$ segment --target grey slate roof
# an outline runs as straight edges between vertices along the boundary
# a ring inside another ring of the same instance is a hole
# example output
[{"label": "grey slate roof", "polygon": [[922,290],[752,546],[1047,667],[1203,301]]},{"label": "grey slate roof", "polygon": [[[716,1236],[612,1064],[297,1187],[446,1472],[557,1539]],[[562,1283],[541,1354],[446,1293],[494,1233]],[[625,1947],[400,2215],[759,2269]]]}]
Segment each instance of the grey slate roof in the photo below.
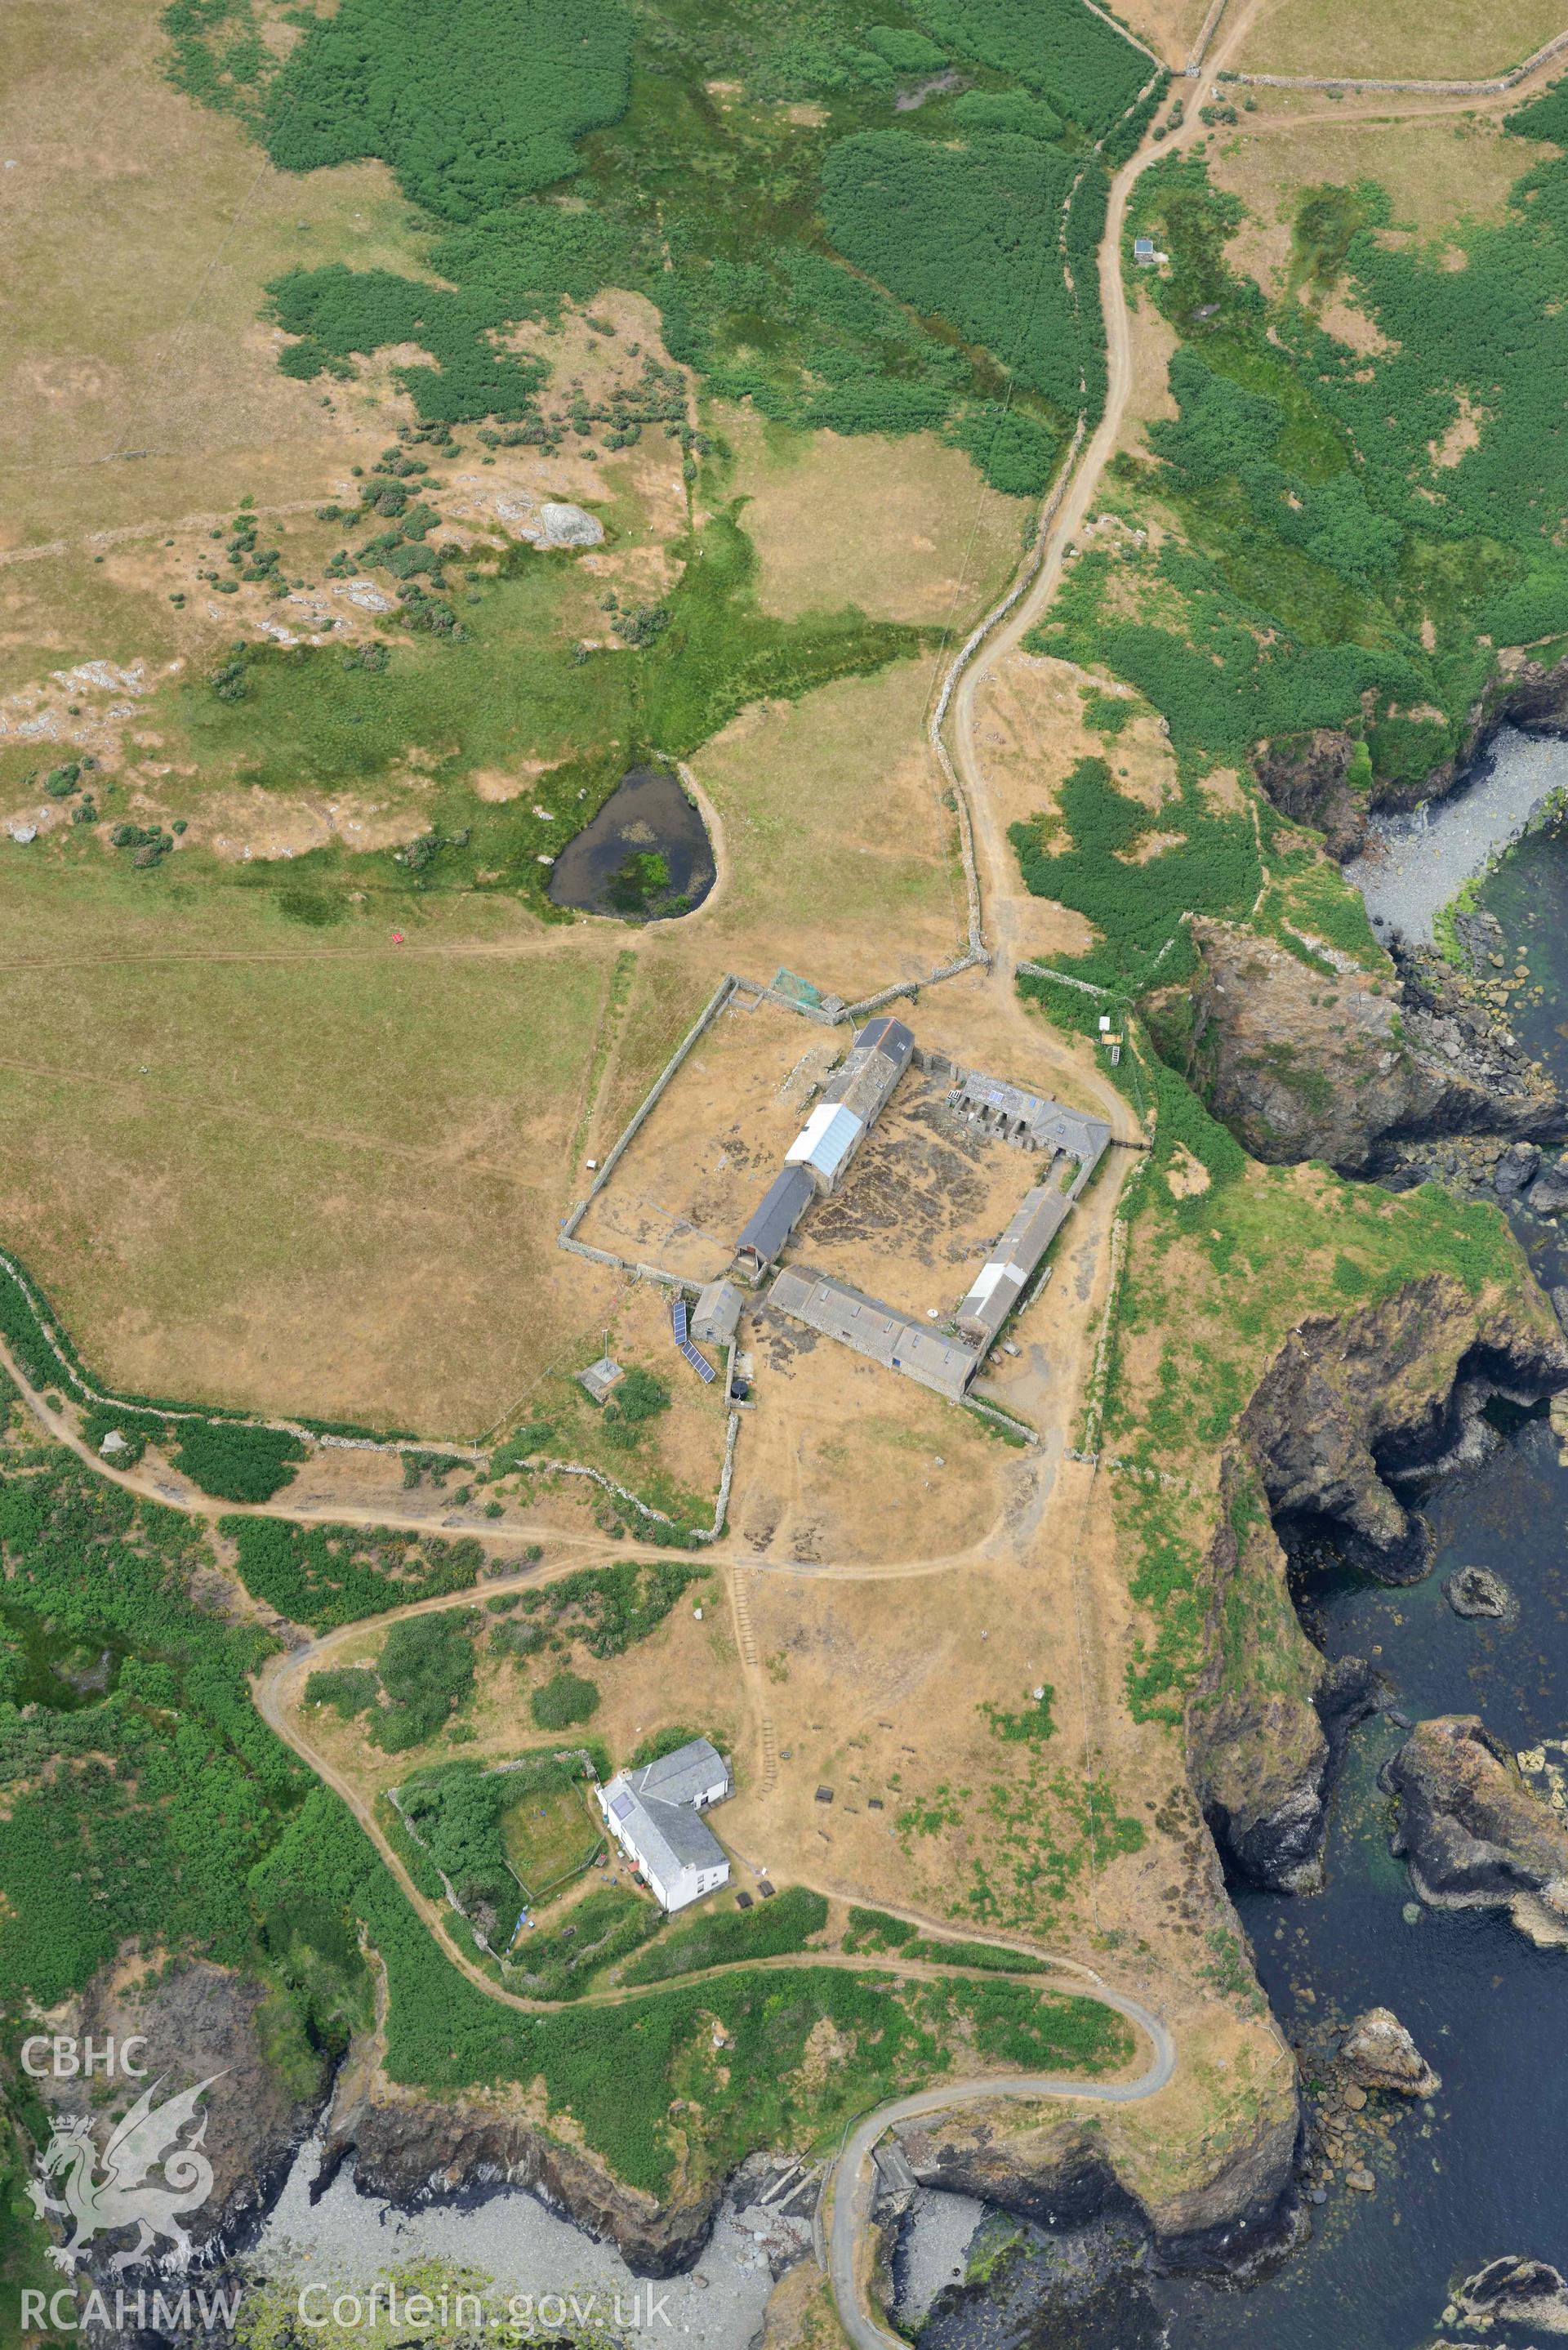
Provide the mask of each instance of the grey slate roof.
[{"label": "grey slate roof", "polygon": [[740,1235],[736,1250],[753,1253],[761,1266],[766,1266],[779,1255],[816,1191],[811,1172],[802,1164],[784,1167],[774,1180]]},{"label": "grey slate roof", "polygon": [[672,1880],[684,1867],[704,1868],[726,1865],[724,1851],[695,1806],[721,1777],[728,1785],[728,1773],[721,1756],[707,1739],[697,1739],[652,1763],[617,1776],[604,1792],[609,1816],[620,1825],[630,1821],[632,1836],[645,1862],[661,1880]]},{"label": "grey slate roof", "polygon": [[846,1106],[869,1128],[879,1115],[914,1051],[914,1035],[903,1023],[884,1016],[869,1022],[859,1033],[848,1055],[823,1088],[823,1101]]},{"label": "grey slate roof", "polygon": [[988,1347],[1027,1287],[1053,1237],[1072,1210],[1072,1196],[1049,1181],[1029,1191],[959,1308],[959,1326],[964,1336]]},{"label": "grey slate roof", "polygon": [[767,1302],[790,1316],[956,1401],[961,1398],[979,1364],[975,1352],[846,1284],[803,1269],[786,1268],[774,1283]]},{"label": "grey slate roof", "polygon": [[728,1772],[722,1757],[707,1738],[697,1738],[659,1760],[623,1774],[637,1795],[668,1804],[693,1804],[711,1788],[716,1777],[728,1780]]}]

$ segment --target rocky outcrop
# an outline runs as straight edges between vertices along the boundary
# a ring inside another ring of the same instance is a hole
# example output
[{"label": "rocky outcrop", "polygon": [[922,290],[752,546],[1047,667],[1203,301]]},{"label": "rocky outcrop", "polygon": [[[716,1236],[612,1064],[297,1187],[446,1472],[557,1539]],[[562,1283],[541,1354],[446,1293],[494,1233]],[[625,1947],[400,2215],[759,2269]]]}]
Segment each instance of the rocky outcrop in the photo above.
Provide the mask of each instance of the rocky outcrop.
[{"label": "rocky outcrop", "polygon": [[1376,1675],[1355,1656],[1327,1663],[1302,1630],[1289,1588],[1286,1551],[1311,1552],[1324,1538],[1384,1582],[1413,1581],[1428,1569],[1428,1532],[1396,1491],[1401,1473],[1465,1458],[1491,1435],[1480,1415],[1488,1397],[1499,1391],[1524,1401],[1568,1386],[1568,1344],[1543,1307],[1497,1300],[1480,1305],[1454,1279],[1432,1274],[1351,1314],[1306,1317],[1289,1336],[1259,1382],[1221,1468],[1219,1512],[1210,1550],[1207,1662],[1188,1705],[1189,1780],[1227,1866],[1249,1882],[1274,1890],[1308,1891],[1319,1884],[1326,1803],[1339,1749],[1350,1727],[1378,1703]]},{"label": "rocky outcrop", "polygon": [[1479,1437],[1480,1408],[1493,1392],[1529,1403],[1568,1386],[1568,1345],[1544,1312],[1504,1297],[1479,1304],[1450,1276],[1433,1274],[1410,1282],[1392,1296],[1345,1315],[1309,1315],[1291,1333],[1242,1415],[1241,1432],[1258,1470],[1274,1523],[1287,1540],[1328,1529],[1355,1563],[1386,1582],[1411,1582],[1427,1571],[1428,1547],[1426,1528],[1402,1504],[1389,1479],[1464,1455]]},{"label": "rocky outcrop", "polygon": [[1301,1627],[1289,1593],[1284,1554],[1263,1509],[1256,1504],[1258,1480],[1251,1463],[1234,1451],[1221,1464],[1220,1514],[1210,1554],[1209,1660],[1187,1709],[1189,1771],[1191,1786],[1227,1865],[1251,1884],[1278,1891],[1309,1891],[1320,1885],[1327,1783],[1345,1731],[1376,1701],[1373,1676],[1354,1657],[1327,1667]]},{"label": "rocky outcrop", "polygon": [[1366,842],[1366,803],[1349,782],[1349,773],[1356,747],[1355,739],[1343,731],[1323,728],[1263,744],[1254,761],[1254,774],[1271,802],[1292,820],[1322,832],[1327,854],[1343,863],[1357,854]]},{"label": "rocky outcrop", "polygon": [[909,2168],[921,2185],[975,2197],[1043,2225],[1079,2227],[1098,2220],[1134,2224],[1147,2236],[1152,2257],[1161,2267],[1241,2273],[1293,2242],[1302,2221],[1293,2181],[1300,2115],[1289,2085],[1265,2105],[1250,2130],[1233,2140],[1207,2178],[1159,2195],[1132,2193],[1117,2176],[1114,2155],[1085,2138],[1081,2120],[1052,2110],[1036,2126],[1019,2128],[1016,2106],[979,2106],[901,2128],[899,2137]]},{"label": "rocky outcrop", "polygon": [[1452,1611],[1462,1617],[1504,1619],[1518,1611],[1508,1584],[1490,1570],[1473,1565],[1458,1570],[1445,1580],[1441,1588]]},{"label": "rocky outcrop", "polygon": [[1560,1141],[1568,1135],[1568,1102],[1535,1071],[1515,1039],[1434,957],[1405,962],[1397,979],[1365,971],[1340,954],[1334,978],[1272,941],[1218,921],[1195,920],[1190,927],[1202,961],[1196,992],[1190,1074],[1215,1115],[1230,1125],[1251,1155],[1270,1164],[1324,1159],[1344,1173],[1367,1175],[1406,1164],[1422,1145],[1455,1135]]},{"label": "rocky outcrop", "polygon": [[1465,2280],[1454,2296],[1459,2312],[1472,2323],[1487,2328],[1499,2322],[1558,2334],[1568,2333],[1568,2282],[1555,2268],[1543,2262],[1505,2255],[1491,2262]]},{"label": "rocky outcrop", "polygon": [[1355,2019],[1341,2048],[1341,2064],[1353,2081],[1363,2090],[1380,2090],[1415,2098],[1430,2097],[1441,2088],[1440,2077],[1422,2057],[1410,2033],[1392,2011],[1382,2007],[1367,2010]]},{"label": "rocky outcrop", "polygon": [[1496,668],[1469,712],[1455,753],[1419,776],[1405,780],[1376,777],[1363,794],[1349,781],[1356,741],[1344,731],[1323,728],[1264,743],[1253,760],[1253,773],[1269,799],[1292,819],[1323,832],[1327,853],[1344,862],[1364,846],[1368,813],[1407,811],[1421,802],[1444,799],[1466,780],[1497,729],[1505,723],[1544,733],[1568,733],[1568,657],[1549,668],[1518,649],[1504,649]]},{"label": "rocky outcrop", "polygon": [[447,2102],[396,2090],[380,2079],[330,2122],[321,2167],[324,2183],[351,2157],[357,2185],[401,2205],[427,2204],[481,2188],[527,2188],[564,2210],[589,2232],[614,2244],[630,2269],[651,2277],[671,2276],[691,2266],[706,2242],[723,2189],[723,2178],[710,2178],[700,2189],[676,2189],[665,2201],[620,2184],[595,2157],[553,2135],[524,2115],[479,2101]]},{"label": "rocky outcrop", "polygon": [[[328,2090],[327,2069],[299,2037],[296,2045],[280,2052],[277,2017],[262,2018],[275,1996],[265,1983],[203,1960],[192,1960],[158,1976],[136,1961],[101,1970],[58,2028],[99,2045],[142,2037],[147,2044],[136,2058],[144,2076],[115,2079],[106,2105],[102,2081],[42,2079],[36,2085],[53,2125],[120,2113],[145,2089],[158,2084],[157,2102],[209,2079],[213,2084],[197,2110],[206,2118],[200,2148],[213,2170],[213,2185],[203,2204],[182,2218],[195,2248],[192,2265],[209,2268],[246,2245],[275,2199],[295,2156],[319,2116]],[[109,2262],[129,2247],[119,2233],[98,2240],[87,2259],[94,2282],[109,2277]]]},{"label": "rocky outcrop", "polygon": [[1432,1907],[1506,1907],[1520,1929],[1539,1944],[1568,1944],[1568,1828],[1523,1780],[1513,1756],[1474,1716],[1447,1716],[1420,1722],[1386,1766],[1386,1783],[1398,1799],[1398,1823],[1392,1848],[1407,1858],[1413,1888]]}]

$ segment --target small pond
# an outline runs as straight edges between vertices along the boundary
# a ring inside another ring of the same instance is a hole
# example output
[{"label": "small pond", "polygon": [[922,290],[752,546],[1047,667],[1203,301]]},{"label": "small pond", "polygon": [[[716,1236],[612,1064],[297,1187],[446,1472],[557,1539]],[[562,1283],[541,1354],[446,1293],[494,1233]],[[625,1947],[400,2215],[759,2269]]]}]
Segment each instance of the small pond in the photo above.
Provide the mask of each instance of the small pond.
[{"label": "small pond", "polygon": [[631,769],[592,820],[557,856],[548,884],[548,898],[558,906],[641,922],[677,917],[698,907],[711,890],[716,876],[712,849],[701,816],[670,770],[644,764]]}]

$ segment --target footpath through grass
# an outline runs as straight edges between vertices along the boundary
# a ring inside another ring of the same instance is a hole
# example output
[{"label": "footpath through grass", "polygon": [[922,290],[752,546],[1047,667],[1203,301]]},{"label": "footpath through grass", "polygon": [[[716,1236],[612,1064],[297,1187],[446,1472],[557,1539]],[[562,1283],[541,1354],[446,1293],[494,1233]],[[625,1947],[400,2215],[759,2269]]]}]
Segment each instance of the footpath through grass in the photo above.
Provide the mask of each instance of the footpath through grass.
[{"label": "footpath through grass", "polygon": [[[492,2001],[451,1968],[353,1819],[255,1715],[246,1679],[271,1644],[258,1627],[229,1624],[192,1601],[190,1578],[213,1564],[189,1522],[108,1485],[52,1448],[19,1445],[16,1421],[0,1460],[0,1528],[8,1572],[7,1608],[114,1655],[110,1689],[85,1698],[58,1682],[49,1703],[0,1697],[0,2012],[19,2027],[31,2002],[54,2006],[127,1951],[207,1957],[259,1980],[275,1997],[278,2048],[312,2069],[371,2015],[361,1931],[385,1964],[389,1992],[386,2064],[393,2080],[446,2095],[544,2080],[551,2113],[571,2117],[588,2148],[626,2183],[659,2194],[674,2180],[680,2158],[670,2109],[684,2097],[685,2178],[699,2184],[759,2146],[826,2142],[860,2106],[981,2062],[1104,2073],[1131,2057],[1131,2035],[1120,2018],[1090,2002],[1010,1984],[905,1984],[835,1969],[739,1970],[686,1991],[652,1988],[620,2005],[526,2016]],[[772,1932],[763,1910],[753,1917],[760,1948]],[[810,1920],[780,1905],[791,1934]],[[829,2034],[834,2062],[813,2062]],[[729,2045],[713,2047],[715,2018]]]}]

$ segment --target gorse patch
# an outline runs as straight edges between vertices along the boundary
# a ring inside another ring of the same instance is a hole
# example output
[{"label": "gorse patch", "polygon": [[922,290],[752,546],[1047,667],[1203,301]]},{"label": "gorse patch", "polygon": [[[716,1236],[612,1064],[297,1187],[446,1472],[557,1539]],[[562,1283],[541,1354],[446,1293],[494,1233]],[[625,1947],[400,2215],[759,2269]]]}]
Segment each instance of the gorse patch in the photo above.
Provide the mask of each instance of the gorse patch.
[{"label": "gorse patch", "polygon": [[472,1536],[451,1542],[434,1534],[418,1538],[399,1531],[329,1524],[307,1527],[267,1517],[232,1517],[220,1520],[220,1531],[236,1545],[238,1572],[247,1589],[289,1620],[324,1629],[378,1615],[389,1607],[471,1588],[483,1563],[483,1546]]},{"label": "gorse patch", "polygon": [[[941,429],[1010,493],[1043,489],[1081,401],[1095,408],[1104,384],[1094,251],[1108,181],[1091,141],[1115,131],[1154,71],[1152,61],[1077,0],[876,0],[880,22],[842,0],[765,14],[734,0],[677,0],[668,16],[628,10],[619,0],[352,0],[313,20],[282,64],[260,35],[251,0],[176,0],[165,16],[174,79],[192,96],[241,114],[287,171],[379,157],[442,236],[428,255],[441,286],[379,272],[293,272],[272,288],[277,319],[296,338],[280,362],[292,374],[348,373],[353,355],[417,339],[435,362],[399,369],[422,416],[450,422],[490,417],[541,427],[538,369],[497,347],[496,330],[618,286],[644,292],[661,309],[668,348],[729,398],[751,397],[768,417],[846,432]],[[901,82],[955,63],[1015,88],[935,91],[902,128],[891,125]],[[576,186],[587,203],[570,211],[545,193]],[[804,99],[821,120],[784,116],[781,104]]]},{"label": "gorse patch", "polygon": [[[1051,827],[1047,842],[1034,825],[1016,824],[1011,833],[1029,889],[1074,909],[1092,922],[1105,941],[1070,966],[1095,982],[1136,992],[1189,911],[1225,913],[1242,910],[1255,894],[1260,878],[1255,836],[1246,815],[1216,814],[1194,785],[1153,812],[1116,789],[1106,761],[1093,756],[1079,760],[1059,790],[1059,819],[1071,845],[1056,848],[1057,827]],[[1145,835],[1177,834],[1176,842],[1138,863],[1132,856]]]},{"label": "gorse patch", "polygon": [[472,1610],[457,1609],[406,1618],[390,1626],[382,1647],[377,1669],[389,1704],[371,1717],[370,1731],[375,1742],[387,1752],[400,1752],[430,1740],[472,1696],[475,1663],[474,1631],[478,1619]]},{"label": "gorse patch", "polygon": [[631,18],[618,0],[346,0],[335,12],[312,23],[271,91],[266,141],[271,159],[283,170],[306,171],[375,157],[389,164],[405,193],[439,217],[464,223],[576,172],[576,141],[586,130],[615,121],[625,110],[629,90]]}]

